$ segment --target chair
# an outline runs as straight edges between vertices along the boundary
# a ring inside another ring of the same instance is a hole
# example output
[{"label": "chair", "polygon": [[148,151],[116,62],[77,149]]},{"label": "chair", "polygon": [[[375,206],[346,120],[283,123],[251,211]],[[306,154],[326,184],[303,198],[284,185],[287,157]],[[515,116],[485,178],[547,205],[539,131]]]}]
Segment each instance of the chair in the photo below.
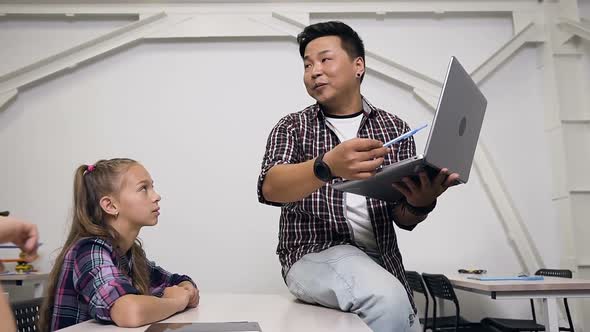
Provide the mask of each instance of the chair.
[{"label": "chair", "polygon": [[[532,315],[532,319],[513,319],[491,318],[486,318],[481,321],[483,325],[492,326],[503,332],[537,331],[545,331],[545,327],[537,323],[533,298],[530,301]],[[534,274],[536,275],[552,277],[572,278],[572,271],[564,269],[540,269]],[[566,298],[563,299],[569,327],[559,327],[559,331],[568,331],[575,332],[574,329],[568,303]]]},{"label": "chair", "polygon": [[[479,324],[470,322],[460,316],[460,309],[458,299],[450,282],[447,277],[441,274],[434,274],[422,273],[422,277],[433,300],[433,316],[431,325],[427,327],[434,331],[439,331],[442,329],[454,328],[456,332],[459,328],[463,332],[465,327],[474,330],[479,328]],[[437,298],[450,301],[454,303],[456,311],[455,316],[437,317]]]},{"label": "chair", "polygon": [[43,298],[35,298],[35,299],[16,302],[11,303],[11,305],[15,319],[17,327],[17,332],[31,332],[38,331],[37,324],[39,320],[40,310],[41,305],[43,301]]},{"label": "chair", "polygon": [[415,292],[423,294],[425,298],[424,318],[420,318],[420,322],[423,326],[423,331],[425,332],[427,328],[430,328],[432,319],[428,320],[429,296],[427,292],[426,287],[422,278],[418,272],[414,271],[405,271],[405,275],[409,285],[413,293]]}]

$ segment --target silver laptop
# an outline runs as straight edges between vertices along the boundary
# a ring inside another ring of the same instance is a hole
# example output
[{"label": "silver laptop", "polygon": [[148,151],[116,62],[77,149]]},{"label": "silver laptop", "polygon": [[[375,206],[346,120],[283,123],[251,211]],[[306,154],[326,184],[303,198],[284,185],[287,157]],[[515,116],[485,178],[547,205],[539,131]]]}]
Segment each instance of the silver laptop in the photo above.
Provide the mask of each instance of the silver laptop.
[{"label": "silver laptop", "polygon": [[403,196],[391,185],[406,176],[412,177],[417,181],[417,172],[426,171],[432,179],[443,168],[448,168],[450,173],[459,173],[459,182],[464,183],[468,181],[476,147],[487,104],[486,99],[468,74],[455,57],[451,57],[444,83],[424,153],[381,168],[376,175],[368,179],[362,180],[344,181],[333,184],[333,188],[338,190],[357,194],[387,201],[397,201]]}]

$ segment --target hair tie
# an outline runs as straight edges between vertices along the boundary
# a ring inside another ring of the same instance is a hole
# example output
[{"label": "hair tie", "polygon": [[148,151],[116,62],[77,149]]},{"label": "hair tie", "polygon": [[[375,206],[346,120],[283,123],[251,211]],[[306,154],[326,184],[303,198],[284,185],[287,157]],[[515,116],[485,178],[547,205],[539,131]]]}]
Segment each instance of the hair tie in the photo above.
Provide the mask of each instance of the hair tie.
[{"label": "hair tie", "polygon": [[87,165],[87,172],[91,172],[95,169],[95,165]]}]

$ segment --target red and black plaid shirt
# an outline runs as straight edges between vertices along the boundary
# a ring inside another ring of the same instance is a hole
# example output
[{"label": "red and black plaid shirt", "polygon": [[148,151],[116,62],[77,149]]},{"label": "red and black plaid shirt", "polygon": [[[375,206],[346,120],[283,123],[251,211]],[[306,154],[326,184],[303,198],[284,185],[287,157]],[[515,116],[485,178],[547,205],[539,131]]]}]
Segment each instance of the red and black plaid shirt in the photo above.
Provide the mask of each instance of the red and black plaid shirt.
[{"label": "red and black plaid shirt", "polygon": [[[336,135],[326,124],[325,117],[319,104],[315,104],[299,112],[287,115],[274,127],[269,136],[258,182],[258,199],[262,203],[281,207],[281,211],[277,252],[282,266],[282,273],[284,278],[290,267],[302,257],[309,253],[319,252],[336,245],[346,244],[355,245],[344,212],[345,206],[342,192],[333,189],[331,185],[335,179],[300,201],[284,204],[267,201],[262,195],[262,184],[269,170],[274,166],[280,164],[297,164],[313,159],[323,152],[327,152],[340,143]],[[367,198],[367,206],[379,252],[386,269],[400,280],[407,290],[410,301],[413,305],[412,293],[406,280],[401,254],[398,247],[394,224],[409,231],[414,228],[399,224],[395,221],[393,210],[396,203]],[[410,130],[409,126],[402,120],[396,116],[374,107],[363,98],[363,116],[357,137],[368,138],[386,142]],[[391,164],[415,155],[415,141],[411,138],[401,142],[397,151],[384,156],[384,165]]]}]

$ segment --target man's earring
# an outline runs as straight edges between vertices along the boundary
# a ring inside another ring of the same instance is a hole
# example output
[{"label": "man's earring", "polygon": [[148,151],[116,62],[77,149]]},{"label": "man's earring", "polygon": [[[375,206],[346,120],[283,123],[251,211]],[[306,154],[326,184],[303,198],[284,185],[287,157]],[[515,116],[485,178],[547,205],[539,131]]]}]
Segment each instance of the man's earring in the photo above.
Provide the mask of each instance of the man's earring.
[{"label": "man's earring", "polygon": [[357,73],[356,76],[358,78],[362,77],[361,76],[361,73]]}]

